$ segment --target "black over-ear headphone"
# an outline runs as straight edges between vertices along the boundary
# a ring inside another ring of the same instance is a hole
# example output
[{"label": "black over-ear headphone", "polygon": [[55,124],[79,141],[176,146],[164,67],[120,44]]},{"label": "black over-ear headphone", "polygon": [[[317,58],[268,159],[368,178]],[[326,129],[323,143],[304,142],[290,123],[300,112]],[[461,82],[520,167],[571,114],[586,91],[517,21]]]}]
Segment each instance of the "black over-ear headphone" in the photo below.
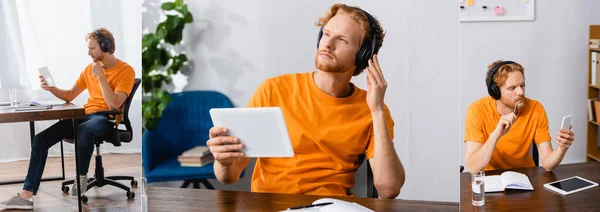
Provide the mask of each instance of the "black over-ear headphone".
[{"label": "black over-ear headphone", "polygon": [[[357,9],[361,10],[365,14],[368,19],[372,34],[372,39],[367,39],[363,41],[361,46],[356,55],[355,60],[356,70],[361,70],[365,69],[368,65],[368,60],[372,58],[372,57],[375,52],[375,48],[377,41],[377,37],[382,31],[380,27],[374,17],[367,12],[359,8],[355,7]],[[321,26],[319,31],[317,43],[317,50],[321,39],[322,38],[324,26]]]},{"label": "black over-ear headphone", "polygon": [[496,83],[494,83],[493,78],[498,69],[504,65],[509,64],[513,64],[516,62],[510,61],[502,61],[491,68],[488,74],[486,83],[489,95],[495,99],[495,100],[499,100],[501,96],[501,94],[500,89]]},{"label": "black over-ear headphone", "polygon": [[105,38],[99,30],[94,30],[94,32],[98,37],[98,42],[102,51],[105,52],[110,52],[111,48],[112,48],[112,44],[110,40]]}]

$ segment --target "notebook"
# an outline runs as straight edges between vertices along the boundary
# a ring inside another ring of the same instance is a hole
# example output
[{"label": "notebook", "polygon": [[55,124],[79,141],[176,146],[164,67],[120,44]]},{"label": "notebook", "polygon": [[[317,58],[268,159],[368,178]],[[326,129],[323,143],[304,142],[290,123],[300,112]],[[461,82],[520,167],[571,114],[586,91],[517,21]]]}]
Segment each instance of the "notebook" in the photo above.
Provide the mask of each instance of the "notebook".
[{"label": "notebook", "polygon": [[[506,189],[529,190],[534,190],[534,189],[529,179],[526,175],[516,172],[511,171],[507,171],[499,175],[485,176],[484,181],[485,192],[500,192]],[[478,193],[479,187],[473,185],[473,192]]]}]

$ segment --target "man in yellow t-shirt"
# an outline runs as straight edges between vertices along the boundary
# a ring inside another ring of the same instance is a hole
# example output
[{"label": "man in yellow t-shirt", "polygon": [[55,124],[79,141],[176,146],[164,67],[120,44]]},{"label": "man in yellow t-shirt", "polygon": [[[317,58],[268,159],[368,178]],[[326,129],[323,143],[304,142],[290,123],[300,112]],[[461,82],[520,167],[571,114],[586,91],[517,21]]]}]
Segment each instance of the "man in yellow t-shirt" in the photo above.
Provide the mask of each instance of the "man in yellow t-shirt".
[{"label": "man in yellow t-shirt", "polygon": [[[262,192],[316,195],[355,196],[351,191],[354,184],[354,175],[361,163],[360,159],[363,154],[371,165],[375,186],[382,198],[395,198],[399,193],[405,178],[404,170],[395,150],[393,140],[393,130],[394,124],[388,108],[384,103],[384,96],[387,85],[378,62],[376,54],[381,46],[384,34],[377,20],[359,8],[336,4],[330,8],[328,15],[319,20],[318,25],[322,26],[315,63],[317,70],[313,72],[284,75],[268,79],[260,85],[248,103],[248,107],[280,107],[284,114],[295,155],[290,158],[258,158],[253,173],[251,187],[252,192]],[[210,139],[207,143],[216,160],[214,168],[218,181],[227,184],[235,182],[250,160],[240,152],[243,148],[243,138],[235,138],[227,135],[226,126],[215,126],[210,131]],[[367,72],[368,90],[362,90],[350,82],[352,77],[360,74],[363,70]]]},{"label": "man in yellow t-shirt", "polygon": [[539,152],[541,163],[546,171],[550,171],[560,164],[566,152],[574,140],[574,133],[570,130],[560,130],[556,138],[558,148],[553,151],[548,126],[548,120],[544,108],[540,102],[525,97],[525,90],[524,69],[520,64],[510,61],[499,61],[490,64],[486,76],[486,82],[490,96],[485,97],[476,101],[469,106],[466,113],[464,140],[466,144],[465,158],[468,171],[472,171],[519,168],[535,166],[532,158],[529,154],[530,147],[534,142]]},{"label": "man in yellow t-shirt", "polygon": [[[78,145],[81,186],[73,185],[71,195],[76,197],[78,187],[82,188],[81,194],[83,195],[87,186],[87,175],[90,161],[94,148],[93,138],[100,134],[111,132],[112,124],[105,115],[92,114],[96,111],[116,109],[120,109],[133,88],[135,77],[133,68],[113,55],[115,51],[115,42],[112,33],[102,27],[86,35],[88,54],[93,61],[86,66],[71,89],[66,90],[48,86],[44,78],[40,76],[41,87],[50,92],[58,98],[68,102],[73,100],[82,92],[87,89],[90,95],[88,102],[84,105],[86,117],[75,121],[77,125],[77,139]],[[33,202],[32,197],[36,194],[39,187],[49,148],[65,138],[73,138],[72,120],[61,120],[38,134],[34,137],[28,171],[22,191],[10,199],[0,203],[0,208],[15,209],[33,209]]]}]

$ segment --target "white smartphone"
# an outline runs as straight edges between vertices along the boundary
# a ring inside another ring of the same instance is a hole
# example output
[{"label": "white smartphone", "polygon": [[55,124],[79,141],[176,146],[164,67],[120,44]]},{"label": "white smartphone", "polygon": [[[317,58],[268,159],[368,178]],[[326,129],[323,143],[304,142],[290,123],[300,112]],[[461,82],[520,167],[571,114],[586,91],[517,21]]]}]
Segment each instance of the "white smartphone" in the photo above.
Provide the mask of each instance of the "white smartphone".
[{"label": "white smartphone", "polygon": [[561,129],[563,129],[568,130],[571,125],[572,115],[566,115],[568,116],[564,116],[562,120]]},{"label": "white smartphone", "polygon": [[48,86],[53,87],[55,86],[55,84],[49,70],[46,66],[39,68],[38,71],[45,79],[47,83]]}]

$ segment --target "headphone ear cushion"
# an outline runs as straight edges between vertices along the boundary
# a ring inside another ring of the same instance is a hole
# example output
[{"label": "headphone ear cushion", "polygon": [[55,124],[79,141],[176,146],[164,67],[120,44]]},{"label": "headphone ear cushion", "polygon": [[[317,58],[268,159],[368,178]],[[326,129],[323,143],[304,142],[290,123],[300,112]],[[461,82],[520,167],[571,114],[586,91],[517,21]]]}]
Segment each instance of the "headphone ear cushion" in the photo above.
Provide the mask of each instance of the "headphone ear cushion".
[{"label": "headphone ear cushion", "polygon": [[497,85],[493,84],[491,87],[491,95],[494,99],[499,100],[501,96],[501,94]]},{"label": "headphone ear cushion", "polygon": [[112,48],[111,44],[113,44],[108,40],[104,39],[105,47],[106,47],[105,51],[106,50],[105,52],[110,52],[111,48]]},{"label": "headphone ear cushion", "polygon": [[368,63],[370,52],[370,41],[365,41],[363,43],[358,51],[358,52],[355,59],[356,68],[357,70],[361,70],[365,69],[368,65]]}]

